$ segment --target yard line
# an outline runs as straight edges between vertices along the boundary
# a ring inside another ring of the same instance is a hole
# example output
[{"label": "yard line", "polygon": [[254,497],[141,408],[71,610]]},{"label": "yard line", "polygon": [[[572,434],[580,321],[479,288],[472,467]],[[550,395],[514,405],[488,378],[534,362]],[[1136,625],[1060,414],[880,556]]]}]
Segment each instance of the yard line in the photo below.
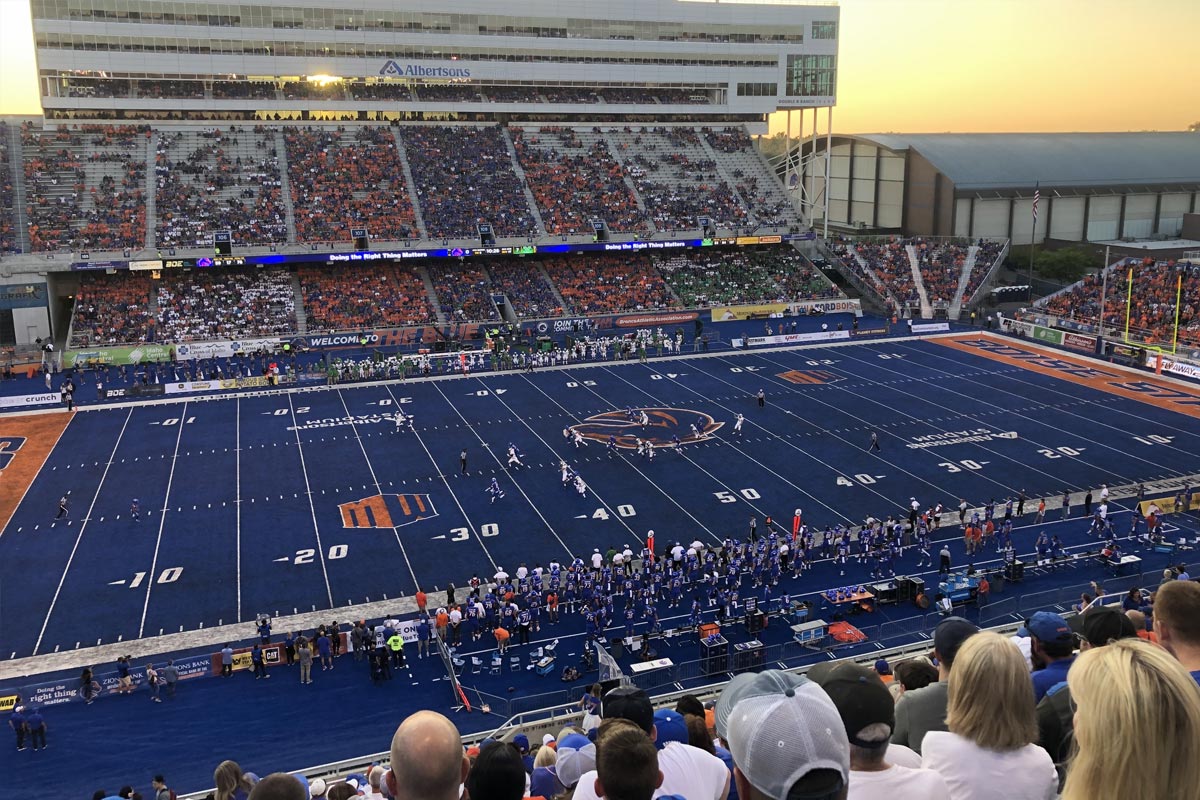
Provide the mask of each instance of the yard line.
[{"label": "yard line", "polygon": [[[1050,386],[1045,386],[1025,380],[1021,380],[1021,376],[1029,377],[1030,373],[1025,369],[1019,368],[1011,371],[1013,381],[1041,391],[1048,392],[1067,398],[1076,403],[1082,403],[1126,416],[1148,425],[1161,426],[1161,422],[1142,416],[1122,406],[1112,406],[1103,404],[1093,400],[1080,397]],[[1105,423],[1066,409],[1058,409],[1062,412],[1085,419],[1089,424],[1124,433],[1129,431],[1116,425]],[[900,344],[899,346],[916,353],[957,364],[963,363],[940,353],[929,350],[920,350]],[[1172,427],[1174,433],[1200,438],[1200,426],[1193,430],[1183,426]],[[1174,444],[1160,444],[1163,449],[1172,449],[1189,455],[1192,451]],[[1017,394],[1001,387],[989,387],[1007,394]],[[923,363],[922,367],[951,374]],[[998,373],[984,373],[990,378]],[[1049,405],[1041,401],[1036,401],[1045,405]],[[1131,378],[1138,377],[1134,373]],[[1109,397],[1119,397],[1114,394]]]},{"label": "yard line", "polygon": [[[1100,448],[1119,453],[1127,458],[1142,461],[1156,468],[1162,467],[1157,463],[1093,439],[1083,434],[1072,432],[1040,419],[1035,416],[1026,416],[1027,421],[1058,432],[1064,435],[1082,439]],[[922,397],[922,401],[928,405],[949,411],[958,416],[981,425],[987,425],[986,421],[980,419],[978,414],[959,412],[950,407],[935,402],[928,397]],[[979,443],[973,443],[981,449],[1052,478],[1056,476],[1031,466],[1028,462],[1003,455]],[[1019,412],[1007,409],[986,400],[972,397],[972,402],[995,409],[1000,413],[1007,415],[1019,414]],[[851,356],[847,356],[853,361],[882,371],[903,374],[886,366],[879,365]],[[957,377],[952,373],[922,364],[915,366],[952,377]],[[1051,446],[1031,437],[1021,436],[1025,441],[1043,448],[1048,448]],[[791,365],[758,355],[759,359],[781,367],[790,367]],[[1110,467],[1106,467],[1115,476],[1123,480],[1134,482],[1131,477],[1114,471]],[[1041,401],[1035,401],[1045,409],[1054,410],[1050,405]],[[868,397],[863,399],[878,405],[887,406],[874,399]],[[828,366],[827,369],[834,371],[847,372],[847,370],[840,370],[835,366]],[[1026,400],[1024,396],[1011,392],[1004,392]],[[903,412],[897,412],[914,419],[918,418]],[[999,391],[1006,391],[997,387],[991,387]],[[1084,462],[1090,466],[1090,462]],[[1087,422],[1093,423],[1092,419]]]},{"label": "yard line", "polygon": [[[734,444],[733,438],[722,438],[721,441],[786,484],[791,486],[815,504],[824,508],[845,521],[854,524],[852,520],[793,482],[756,459],[748,453]],[[686,455],[686,449],[681,449],[681,453],[691,463],[731,493],[737,494],[736,490],[701,466],[697,461]],[[606,370],[610,374],[661,405],[663,401],[648,391],[622,377],[615,372]],[[739,495],[740,499],[757,512],[765,516],[772,516],[755,505],[753,501],[748,500]],[[603,399],[592,387],[585,387]]]},{"label": "yard line", "polygon": [[[720,543],[724,540],[715,533],[697,518],[686,508],[679,503],[652,480],[630,460],[626,457],[625,462],[630,466],[651,486],[710,536],[716,543]],[[520,376],[535,389],[557,406],[569,417],[579,422],[583,422],[582,418],[568,410],[523,374]],[[636,537],[640,536],[631,530],[631,533]],[[624,523],[627,529],[629,528],[628,523]]]},{"label": "yard line", "polygon": [[[497,455],[494,449],[489,447],[473,426],[449,399],[435,382],[433,386],[464,423],[484,448],[493,458],[504,473],[545,525],[552,535],[559,543],[570,559],[574,555],[523,489],[517,482],[510,471]],[[489,392],[490,396],[500,398],[493,392]],[[486,386],[482,381],[476,378],[481,385]]]},{"label": "yard line", "polygon": [[236,495],[235,499],[236,529],[236,565],[235,570],[237,609],[236,619],[239,623],[242,619],[241,557],[241,528],[240,461],[240,396],[235,401],[236,414],[235,421],[235,469]]},{"label": "yard line", "polygon": [[157,575],[157,560],[159,555],[165,523],[169,510],[169,499],[173,482],[173,477],[180,446],[182,435],[187,417],[187,402],[185,401],[179,417],[177,437],[170,467],[159,527],[150,570],[147,576],[147,587],[139,629],[138,638],[143,636],[151,592]]},{"label": "yard line", "polygon": [[[361,437],[358,432],[357,426],[345,400],[343,391],[339,389],[337,393],[347,416],[351,421],[351,427],[365,460],[378,494],[382,495],[383,491],[366,451]],[[392,526],[393,534],[400,549],[412,578],[415,593],[420,586],[414,572],[406,550],[398,534],[398,527]]]},{"label": "yard line", "polygon": [[92,512],[98,499],[109,470],[115,459],[116,453],[134,409],[131,406],[115,443],[90,506],[81,526],[73,547],[63,571],[42,625],[32,655],[36,655],[46,631],[51,616],[80,543],[92,516]]},{"label": "yard line", "polygon": [[[427,455],[463,517],[473,536],[480,545],[491,564],[493,569],[498,570],[498,565],[483,542],[482,538],[450,484],[448,478],[438,464],[418,433],[413,428],[412,433]],[[399,402],[392,391],[390,384],[384,385],[392,399],[392,404],[399,409]]]},{"label": "yard line", "polygon": [[300,438],[300,427],[296,417],[291,393],[288,393],[289,410],[291,414],[298,452],[300,458],[313,525],[315,537],[318,545],[318,554],[327,591],[327,596],[330,608],[335,608],[325,557],[325,551],[320,537],[319,526],[316,518],[314,501]]}]

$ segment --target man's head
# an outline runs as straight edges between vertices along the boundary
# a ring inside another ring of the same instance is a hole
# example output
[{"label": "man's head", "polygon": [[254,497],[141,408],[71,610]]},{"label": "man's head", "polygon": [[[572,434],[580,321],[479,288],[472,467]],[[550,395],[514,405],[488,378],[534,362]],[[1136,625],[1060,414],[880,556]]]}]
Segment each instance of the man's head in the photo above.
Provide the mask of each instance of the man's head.
[{"label": "man's head", "polygon": [[1146,623],[1146,615],[1140,610],[1131,609],[1126,611],[1126,615],[1130,621],[1136,633],[1140,635],[1147,630]]},{"label": "man's head", "polygon": [[656,710],[654,714],[655,744],[656,748],[662,750],[669,742],[689,743],[689,737],[687,723],[683,715],[673,710],[664,708]]},{"label": "man's head", "polygon": [[1160,643],[1190,670],[1200,669],[1200,584],[1189,581],[1176,580],[1161,586],[1156,593],[1153,607],[1154,627]]},{"label": "man's head", "polygon": [[659,770],[657,749],[637,725],[627,719],[613,718],[602,722],[597,735],[596,746],[596,776],[594,792],[607,800],[650,800],[663,780],[663,773]]},{"label": "man's head", "polygon": [[933,636],[934,654],[938,662],[939,680],[945,680],[951,671],[954,659],[960,647],[965,641],[978,632],[979,628],[962,617],[953,616],[945,618],[937,625]]},{"label": "man's head", "polygon": [[[294,775],[283,773],[273,773],[265,777],[258,782],[250,793],[251,800],[309,800],[310,795],[304,783]],[[162,787],[157,779],[154,785],[156,790]]]},{"label": "man's head", "polygon": [[565,787],[573,788],[585,773],[596,768],[596,751],[595,744],[582,734],[570,733],[559,738],[557,744],[556,774]]},{"label": "man's head", "polygon": [[520,800],[524,795],[526,776],[521,755],[515,746],[506,742],[493,742],[481,748],[475,763],[466,778],[467,792],[472,797],[493,800]]},{"label": "man's head", "polygon": [[651,702],[645,691],[633,686],[622,686],[611,690],[602,698],[602,719],[626,719],[636,725],[653,740],[656,736],[654,728],[654,710]]},{"label": "man's head", "polygon": [[1104,606],[1096,606],[1086,611],[1082,616],[1080,635],[1080,651],[1096,647],[1102,647],[1113,641],[1125,638],[1137,638],[1136,630],[1129,617],[1116,608]]},{"label": "man's head", "polygon": [[165,787],[166,786],[164,777],[160,774],[154,776],[152,780],[152,786],[156,791]]},{"label": "man's head", "polygon": [[1075,638],[1069,625],[1063,617],[1051,612],[1039,611],[1030,618],[1024,627],[1031,639],[1031,652],[1035,666],[1041,667],[1058,660],[1069,658],[1073,654],[1075,646]]},{"label": "man's head", "polygon": [[849,744],[842,721],[833,702],[820,686],[803,677],[775,670],[739,675],[728,684],[718,699],[716,717],[718,734],[727,742],[735,763],[734,777],[740,798],[747,800],[799,800],[803,798],[837,800],[846,796],[850,763]]},{"label": "man's head", "polygon": [[460,735],[453,724],[443,715],[430,711],[419,711],[405,719],[394,735],[391,746],[391,770],[388,780],[388,786],[391,796],[400,800],[458,800],[460,787],[466,776],[469,765],[462,748]]},{"label": "man's head", "polygon": [[833,702],[842,720],[850,745],[851,767],[857,769],[871,769],[883,764],[890,738],[895,726],[894,701],[890,692],[875,670],[850,662],[831,662],[816,665],[807,675],[825,691]]}]

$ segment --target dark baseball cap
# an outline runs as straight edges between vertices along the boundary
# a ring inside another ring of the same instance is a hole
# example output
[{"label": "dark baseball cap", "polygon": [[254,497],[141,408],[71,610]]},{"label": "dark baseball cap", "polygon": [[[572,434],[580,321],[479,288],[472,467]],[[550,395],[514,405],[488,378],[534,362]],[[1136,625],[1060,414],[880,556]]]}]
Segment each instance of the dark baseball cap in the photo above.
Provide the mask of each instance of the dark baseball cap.
[{"label": "dark baseball cap", "polygon": [[821,686],[833,701],[844,724],[847,736],[851,744],[867,748],[876,748],[888,745],[888,738],[875,742],[862,741],[856,738],[858,733],[870,725],[887,724],[890,733],[895,727],[894,701],[890,692],[874,669],[848,661],[819,663],[807,672],[809,679]]},{"label": "dark baseball cap", "polygon": [[956,616],[944,618],[936,627],[933,635],[934,649],[939,659],[947,668],[951,666],[958,650],[965,641],[979,631],[978,627],[964,618]]},{"label": "dark baseball cap", "polygon": [[634,686],[622,686],[613,689],[602,697],[602,719],[619,718],[626,719],[636,724],[649,735],[654,726],[654,709],[647,693],[643,690]]},{"label": "dark baseball cap", "polygon": [[1098,606],[1089,609],[1083,614],[1080,629],[1081,637],[1093,647],[1101,647],[1113,641],[1125,638],[1137,638],[1137,632],[1131,620],[1117,608],[1105,606]]}]

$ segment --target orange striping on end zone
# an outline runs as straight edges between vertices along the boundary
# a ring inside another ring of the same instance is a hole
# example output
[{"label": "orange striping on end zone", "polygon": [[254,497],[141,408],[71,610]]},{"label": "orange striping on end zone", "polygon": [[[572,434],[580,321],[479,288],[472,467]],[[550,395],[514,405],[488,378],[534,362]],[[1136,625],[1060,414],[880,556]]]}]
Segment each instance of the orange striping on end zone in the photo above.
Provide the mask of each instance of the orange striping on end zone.
[{"label": "orange striping on end zone", "polygon": [[59,413],[0,418],[0,464],[7,463],[0,471],[0,530],[6,528],[18,506],[54,448],[73,415]]},{"label": "orange striping on end zone", "polygon": [[1200,390],[1161,380],[1151,375],[1142,375],[1058,352],[1049,352],[1006,340],[999,340],[983,335],[932,339],[928,340],[940,345],[1066,381],[1196,418],[1200,418]]}]

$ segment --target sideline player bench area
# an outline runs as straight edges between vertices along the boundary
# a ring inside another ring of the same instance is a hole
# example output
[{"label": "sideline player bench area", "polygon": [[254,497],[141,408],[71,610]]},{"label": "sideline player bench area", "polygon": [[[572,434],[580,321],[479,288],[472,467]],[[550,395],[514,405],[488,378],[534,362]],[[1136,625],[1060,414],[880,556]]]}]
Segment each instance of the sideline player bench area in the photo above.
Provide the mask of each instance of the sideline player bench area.
[{"label": "sideline player bench area", "polygon": [[[1085,386],[1067,361],[1049,358],[1025,364],[1008,352],[969,344],[994,338],[962,338],[838,346],[599,366],[89,411],[74,416],[33,478],[4,500],[15,508],[0,540],[1,635],[12,658],[280,615],[326,609],[352,619],[351,605],[405,596],[507,569],[640,542],[651,528],[662,546],[744,535],[751,515],[788,524],[797,506],[816,527],[906,513],[911,498],[952,508],[964,497],[974,507],[1024,491],[1031,498],[1167,479],[1196,472],[1196,395],[1179,388],[1175,397],[1128,388],[1147,379],[1091,376]],[[25,417],[0,421],[11,465],[38,460]],[[560,460],[566,460],[585,482],[586,496],[561,481]],[[654,440],[656,458],[637,455],[632,439]],[[1063,534],[1067,546],[1085,542],[1086,524]],[[649,412],[647,429],[625,417],[627,407]],[[414,417],[411,429],[395,430],[397,407]],[[507,468],[508,445],[516,445],[524,468]],[[68,496],[68,515],[54,519],[62,495]],[[878,433],[881,451],[868,452],[871,432]],[[134,498],[140,500],[140,520],[129,515]],[[811,591],[828,588],[827,578],[812,581]],[[493,478],[504,496],[490,502]],[[732,432],[738,413],[746,417],[740,433]],[[580,447],[562,433],[579,430]],[[939,536],[960,540],[957,528]]]}]

